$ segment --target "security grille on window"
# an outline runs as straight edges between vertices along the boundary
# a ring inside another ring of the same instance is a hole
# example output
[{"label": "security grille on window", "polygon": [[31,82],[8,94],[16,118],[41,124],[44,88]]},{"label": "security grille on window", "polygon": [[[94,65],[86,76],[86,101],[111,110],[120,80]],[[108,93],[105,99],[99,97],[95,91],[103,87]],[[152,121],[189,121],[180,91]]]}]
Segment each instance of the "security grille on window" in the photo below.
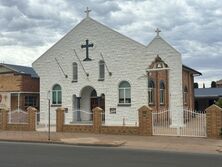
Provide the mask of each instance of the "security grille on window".
[{"label": "security grille on window", "polygon": [[148,103],[152,105],[153,103],[154,105],[154,91],[155,85],[153,81],[154,80],[149,79],[148,88]]},{"label": "security grille on window", "polygon": [[78,81],[78,65],[75,61],[73,64],[73,81],[76,82]]},{"label": "security grille on window", "polygon": [[119,85],[119,103],[124,104],[130,104],[131,102],[131,88],[130,84],[126,81],[122,81]]},{"label": "security grille on window", "polygon": [[53,86],[52,93],[52,104],[62,104],[62,93],[61,86],[57,84]]},{"label": "security grille on window", "polygon": [[30,107],[28,106],[37,107],[37,97],[35,96],[25,96],[25,107]]},{"label": "security grille on window", "polygon": [[164,99],[165,95],[165,86],[163,81],[160,81],[160,104],[164,104],[164,103],[165,97]]},{"label": "security grille on window", "polygon": [[99,60],[99,80],[104,80],[105,78],[105,63],[102,59],[100,62]]}]

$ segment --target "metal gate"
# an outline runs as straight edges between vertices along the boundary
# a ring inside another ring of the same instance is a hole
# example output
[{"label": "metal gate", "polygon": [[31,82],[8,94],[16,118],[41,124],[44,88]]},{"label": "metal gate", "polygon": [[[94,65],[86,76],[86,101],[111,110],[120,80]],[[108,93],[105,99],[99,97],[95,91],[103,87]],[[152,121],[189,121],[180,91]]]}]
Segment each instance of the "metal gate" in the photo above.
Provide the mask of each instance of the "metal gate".
[{"label": "metal gate", "polygon": [[206,137],[206,113],[202,112],[198,112],[194,111],[184,110],[183,113],[183,124],[177,125],[172,126],[172,122],[169,111],[157,112],[153,112],[152,115],[152,127],[153,135],[157,135],[174,136],[180,136],[199,137]]}]

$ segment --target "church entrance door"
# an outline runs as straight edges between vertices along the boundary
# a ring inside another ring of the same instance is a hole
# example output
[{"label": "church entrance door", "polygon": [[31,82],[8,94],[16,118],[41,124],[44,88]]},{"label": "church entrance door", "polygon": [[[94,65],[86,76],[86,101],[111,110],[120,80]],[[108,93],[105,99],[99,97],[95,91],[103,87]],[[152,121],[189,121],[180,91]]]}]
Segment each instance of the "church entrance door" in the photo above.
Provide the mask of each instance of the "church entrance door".
[{"label": "church entrance door", "polygon": [[105,120],[105,113],[104,115],[105,108],[105,96],[103,93],[101,96],[97,96],[97,94],[95,90],[95,88],[91,93],[90,104],[90,108],[92,113],[93,108],[97,107],[101,107],[99,108],[103,109],[102,121],[103,120]]}]

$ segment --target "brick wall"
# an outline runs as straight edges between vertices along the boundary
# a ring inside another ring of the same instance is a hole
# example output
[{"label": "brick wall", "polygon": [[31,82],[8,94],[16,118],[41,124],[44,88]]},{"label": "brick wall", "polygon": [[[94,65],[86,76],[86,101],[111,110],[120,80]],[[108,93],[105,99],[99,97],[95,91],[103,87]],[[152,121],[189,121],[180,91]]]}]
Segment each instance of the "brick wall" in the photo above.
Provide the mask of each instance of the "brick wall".
[{"label": "brick wall", "polygon": [[139,110],[138,108],[139,125],[138,127],[122,126],[103,126],[102,123],[102,114],[101,114],[103,110],[101,108],[97,107],[93,109],[93,125],[64,125],[64,119],[65,109],[63,108],[58,108],[56,111],[57,114],[56,119],[56,131],[59,132],[72,132],[93,133],[109,134],[130,135],[144,135],[148,136],[152,135],[152,109],[146,106],[142,106]]},{"label": "brick wall", "polygon": [[3,73],[5,74],[0,74],[0,92],[39,92],[39,78],[33,78],[29,75],[23,75],[12,73]]},{"label": "brick wall", "polygon": [[28,107],[27,110],[28,115],[28,119],[26,123],[9,123],[8,120],[8,113],[9,111],[4,109],[0,109],[0,123],[1,121],[0,128],[1,130],[16,131],[35,131],[36,127],[36,111],[37,111],[36,109],[32,107]]},{"label": "brick wall", "polygon": [[0,77],[0,91],[3,92],[14,92],[22,90],[22,75],[16,75],[13,73],[9,73],[5,74],[1,74]]},{"label": "brick wall", "polygon": [[194,85],[193,87],[194,83],[194,79],[193,74],[186,70],[183,70],[182,74],[183,84],[183,93],[184,91],[185,86],[187,87],[188,91],[187,98],[188,96],[187,104],[183,103],[184,107],[191,110],[194,110]]},{"label": "brick wall", "polygon": [[[153,80],[155,84],[154,93],[154,104],[150,105],[149,106],[155,111],[160,111],[167,110],[169,105],[169,94],[168,71],[166,70],[163,70],[159,71],[149,72],[149,79]],[[160,81],[162,81],[164,82],[165,90],[164,100],[164,104],[160,104]]]}]

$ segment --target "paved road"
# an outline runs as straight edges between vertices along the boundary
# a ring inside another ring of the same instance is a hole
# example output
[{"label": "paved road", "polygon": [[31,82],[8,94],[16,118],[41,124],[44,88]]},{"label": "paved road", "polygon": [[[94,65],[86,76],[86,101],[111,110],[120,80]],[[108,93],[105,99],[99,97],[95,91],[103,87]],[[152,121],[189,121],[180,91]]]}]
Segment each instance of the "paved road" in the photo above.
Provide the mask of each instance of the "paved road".
[{"label": "paved road", "polygon": [[152,151],[134,150],[130,150],[119,148],[78,147],[65,145],[45,144],[19,143],[14,143],[0,142],[0,167],[90,167],[156,167],[218,167],[222,167],[222,155],[202,154],[192,154],[182,153],[168,152]]}]

